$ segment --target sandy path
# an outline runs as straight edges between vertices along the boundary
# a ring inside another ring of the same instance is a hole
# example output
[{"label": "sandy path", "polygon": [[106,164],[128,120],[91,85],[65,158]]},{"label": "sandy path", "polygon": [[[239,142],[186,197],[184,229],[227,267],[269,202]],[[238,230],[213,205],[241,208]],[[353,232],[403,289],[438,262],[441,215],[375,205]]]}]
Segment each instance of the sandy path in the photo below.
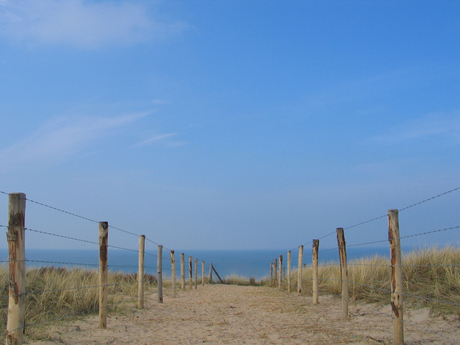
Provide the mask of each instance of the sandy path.
[{"label": "sandy path", "polygon": [[[163,304],[157,304],[155,295],[149,297],[144,310],[129,309],[122,314],[109,316],[107,330],[98,329],[97,317],[91,317],[54,327],[49,341],[32,343],[37,344],[198,344],[204,343],[215,344],[392,344],[392,320],[373,310],[354,305],[350,305],[350,318],[346,321],[341,320],[340,299],[321,296],[320,305],[313,306],[309,297],[299,297],[294,294],[289,295],[272,288],[222,285],[207,285],[187,292],[179,291],[177,299],[166,296]],[[407,313],[407,320],[422,328],[428,328],[460,342],[460,324],[458,317],[430,319],[427,308]],[[406,344],[450,344],[454,342],[429,333],[421,332],[416,328],[406,326]],[[377,309],[389,314],[389,308]]]}]

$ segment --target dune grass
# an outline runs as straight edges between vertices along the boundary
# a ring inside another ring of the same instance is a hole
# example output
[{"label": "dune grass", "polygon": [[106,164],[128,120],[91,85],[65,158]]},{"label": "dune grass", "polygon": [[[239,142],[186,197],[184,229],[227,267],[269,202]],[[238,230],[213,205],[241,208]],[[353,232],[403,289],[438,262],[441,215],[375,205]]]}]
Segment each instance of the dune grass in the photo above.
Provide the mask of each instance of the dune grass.
[{"label": "dune grass", "polygon": [[223,284],[233,285],[252,286],[261,286],[261,281],[257,282],[255,278],[253,277],[248,277],[250,278],[240,276],[236,274],[231,274],[233,275],[226,276],[223,280]]},{"label": "dune grass", "polygon": [[[456,247],[446,247],[442,248],[435,247],[422,249],[403,255],[403,263],[404,299],[406,303],[415,306],[429,306],[436,310],[460,314],[459,307],[453,304],[460,304],[460,249]],[[389,259],[383,257],[375,256],[352,261],[348,263],[349,296],[354,300],[370,303],[390,304],[391,274]],[[333,263],[320,265],[318,270],[320,295],[326,294],[341,295],[340,269],[338,264]],[[313,267],[302,268],[302,289],[304,294],[311,295],[312,285]],[[292,292],[297,285],[297,271],[294,270],[291,277]],[[267,279],[264,284],[271,284]],[[438,301],[444,301],[449,303],[442,303]],[[287,284],[283,284],[285,290]],[[416,298],[420,296],[426,298]]]},{"label": "dune grass", "polygon": [[[27,325],[41,324],[47,321],[67,318],[71,316],[78,316],[98,313],[98,288],[99,282],[97,270],[88,270],[80,268],[68,268],[44,267],[28,269],[26,273],[26,313],[25,317]],[[118,272],[109,272],[108,279],[108,299],[109,311],[119,311],[127,305],[133,307],[137,300],[137,275]],[[1,300],[0,319],[1,324],[6,328],[8,296],[8,267],[2,266],[0,270],[0,296]],[[42,327],[31,327],[26,329],[26,334],[34,338],[40,337],[39,333]],[[156,285],[156,277],[146,274],[145,278],[147,287]]]}]

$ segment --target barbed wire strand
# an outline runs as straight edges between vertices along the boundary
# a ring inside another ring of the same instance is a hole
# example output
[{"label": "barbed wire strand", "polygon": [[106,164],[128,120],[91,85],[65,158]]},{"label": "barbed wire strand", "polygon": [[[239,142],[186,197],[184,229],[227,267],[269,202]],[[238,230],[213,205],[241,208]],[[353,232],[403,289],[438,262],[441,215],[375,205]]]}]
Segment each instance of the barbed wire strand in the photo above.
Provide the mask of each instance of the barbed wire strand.
[{"label": "barbed wire strand", "polygon": [[[99,267],[99,264],[83,263],[66,262],[54,261],[36,260],[32,260],[26,259],[28,260],[14,260],[18,262],[21,261],[42,263],[55,264],[77,266],[92,266]],[[107,267],[116,267],[133,268],[137,268],[140,266],[128,265],[107,265]],[[148,266],[144,266],[144,268],[156,269],[156,267]],[[51,266],[41,266],[38,268],[46,268]]]},{"label": "barbed wire strand", "polygon": [[[97,245],[99,245],[99,243],[98,242],[81,239],[76,238],[63,235],[57,234],[52,233],[34,229],[29,228],[25,228],[25,230],[50,236],[58,237],[62,238],[81,242],[86,243]],[[131,249],[117,246],[113,245],[107,245],[107,247],[117,249],[129,251],[136,252],[138,253],[139,251],[135,249]],[[157,257],[157,255],[145,252],[146,255]]]},{"label": "barbed wire strand", "polygon": [[[99,221],[83,216],[79,215],[75,213],[71,212],[40,202],[27,198],[25,199],[28,201],[34,203],[38,205],[46,207],[62,213],[66,214],[85,220],[95,223],[99,223]],[[130,231],[111,225],[110,224],[110,228],[133,236],[139,237],[140,235]],[[151,240],[146,238],[146,240],[147,240],[158,245],[160,245],[159,244]],[[0,192],[0,193],[8,195],[10,194],[5,192],[1,191]]]},{"label": "barbed wire strand", "polygon": [[[458,190],[460,190],[460,187],[458,187],[426,199],[408,206],[399,209],[399,211],[403,211],[422,204],[432,200],[448,194]],[[344,228],[344,230],[349,229],[356,227],[387,217],[387,214],[386,214],[355,224]],[[331,232],[319,238],[320,239],[322,239],[330,236],[336,233],[337,232]],[[306,245],[311,243],[313,242],[308,242],[310,243],[303,244]]]}]

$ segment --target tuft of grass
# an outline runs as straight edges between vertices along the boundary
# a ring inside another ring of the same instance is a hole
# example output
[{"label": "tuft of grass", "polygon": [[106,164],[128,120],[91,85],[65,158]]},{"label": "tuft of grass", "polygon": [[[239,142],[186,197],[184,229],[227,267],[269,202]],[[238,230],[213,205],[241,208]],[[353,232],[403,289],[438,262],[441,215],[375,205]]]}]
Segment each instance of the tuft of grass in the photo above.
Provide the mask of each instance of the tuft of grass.
[{"label": "tuft of grass", "polygon": [[[415,306],[429,306],[436,310],[449,312],[460,313],[457,307],[451,303],[460,304],[460,248],[449,246],[442,248],[437,247],[425,248],[403,255],[402,266],[403,264],[404,298],[405,302]],[[389,259],[383,257],[375,256],[349,261],[348,266],[349,293],[352,299],[370,303],[390,304],[391,279],[391,269]],[[319,265],[318,273],[320,293],[341,295],[340,269],[338,263],[329,263],[324,265]],[[312,267],[302,268],[302,292],[311,296],[313,271]],[[291,277],[292,287],[297,285],[297,271],[295,270]],[[425,297],[420,299],[409,295]],[[449,303],[437,302],[444,301]]]},{"label": "tuft of grass", "polygon": [[250,278],[240,276],[235,274],[227,276],[223,280],[223,284],[233,285],[252,286],[259,286],[262,284],[257,282],[256,281],[255,277],[248,277]]}]

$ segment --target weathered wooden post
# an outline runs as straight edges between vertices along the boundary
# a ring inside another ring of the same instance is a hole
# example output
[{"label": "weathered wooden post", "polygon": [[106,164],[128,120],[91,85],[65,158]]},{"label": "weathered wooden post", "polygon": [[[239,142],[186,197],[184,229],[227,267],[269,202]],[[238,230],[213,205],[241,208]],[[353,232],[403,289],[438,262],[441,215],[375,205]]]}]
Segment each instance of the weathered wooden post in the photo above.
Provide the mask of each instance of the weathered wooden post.
[{"label": "weathered wooden post", "polygon": [[172,295],[174,299],[176,296],[176,270],[175,257],[174,250],[171,250],[170,253],[171,262],[172,276],[172,291],[173,289]]},{"label": "weathered wooden post", "polygon": [[202,261],[202,286],[206,285],[205,284],[205,261]]},{"label": "weathered wooden post", "polygon": [[278,259],[275,259],[274,262],[274,284],[275,288],[277,286],[278,278]]},{"label": "weathered wooden post", "polygon": [[209,272],[209,283],[212,283],[212,276],[213,266],[211,262]]},{"label": "weathered wooden post", "polygon": [[181,261],[181,289],[184,290],[185,290],[185,257],[184,253],[181,253],[180,257]]},{"label": "weathered wooden post", "polygon": [[297,289],[298,295],[301,295],[302,289],[302,273],[303,255],[303,245],[300,245],[299,247],[298,260],[298,267],[297,271],[298,275],[297,280]]},{"label": "weathered wooden post", "polygon": [[288,293],[291,293],[291,251],[288,251],[287,256],[287,283]]},{"label": "weathered wooden post", "polygon": [[318,298],[318,291],[319,293],[318,284],[318,256],[319,242],[318,238],[313,240],[312,253],[313,274],[313,304],[317,304],[319,303]]},{"label": "weathered wooden post", "polygon": [[391,304],[394,317],[393,319],[394,331],[394,341],[396,345],[403,345],[404,343],[403,305],[403,282],[402,263],[401,250],[399,226],[399,219],[398,210],[394,209],[388,210],[388,235],[390,247],[391,263],[391,281],[392,287],[391,300]]},{"label": "weathered wooden post", "polygon": [[198,259],[195,259],[195,273],[194,271],[195,275],[195,289],[197,289],[198,281]]},{"label": "weathered wooden post", "polygon": [[163,303],[163,289],[162,270],[162,255],[163,247],[162,245],[158,245],[157,265],[157,269],[158,291],[158,303]]},{"label": "weathered wooden post", "polygon": [[349,298],[348,289],[348,275],[347,264],[346,245],[343,228],[337,228],[336,230],[337,234],[337,238],[339,251],[340,265],[340,270],[342,290],[342,318],[343,320],[347,319],[348,315],[348,296]]},{"label": "weathered wooden post", "polygon": [[191,255],[189,258],[189,281],[190,289],[194,288],[193,287],[193,261],[192,261],[193,259]]},{"label": "weathered wooden post", "polygon": [[270,284],[273,285],[274,285],[273,280],[273,262],[270,262]]},{"label": "weathered wooden post", "polygon": [[281,255],[279,255],[279,270],[278,285],[280,291],[282,289],[283,273],[283,256]]},{"label": "weathered wooden post", "polygon": [[105,329],[107,326],[107,299],[108,267],[107,265],[108,261],[108,222],[99,222],[99,327]]},{"label": "weathered wooden post", "polygon": [[138,308],[143,310],[144,306],[144,270],[145,248],[145,235],[140,235],[139,238],[139,258],[138,265],[139,263],[138,272]]},{"label": "weathered wooden post", "polygon": [[13,344],[22,345],[25,322],[25,301],[26,297],[25,293],[26,277],[25,248],[25,219],[26,195],[22,193],[13,193],[9,195],[8,218],[8,230],[7,234],[9,263],[9,289],[8,308],[7,325],[6,344]]}]

